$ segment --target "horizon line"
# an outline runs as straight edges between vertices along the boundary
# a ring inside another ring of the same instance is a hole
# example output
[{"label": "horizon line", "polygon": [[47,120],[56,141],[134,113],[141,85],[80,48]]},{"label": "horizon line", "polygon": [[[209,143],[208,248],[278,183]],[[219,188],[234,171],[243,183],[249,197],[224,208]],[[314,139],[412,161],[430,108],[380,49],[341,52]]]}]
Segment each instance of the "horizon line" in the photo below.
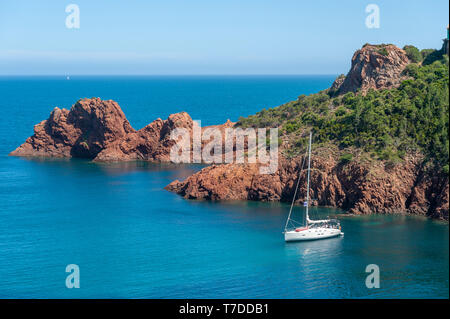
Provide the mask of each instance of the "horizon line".
[{"label": "horizon line", "polygon": [[0,74],[0,77],[77,77],[82,76],[86,77],[93,76],[142,76],[190,76],[332,76],[339,75],[339,73],[276,73],[250,73],[246,74],[242,73],[230,74],[224,74],[219,73],[215,74]]}]

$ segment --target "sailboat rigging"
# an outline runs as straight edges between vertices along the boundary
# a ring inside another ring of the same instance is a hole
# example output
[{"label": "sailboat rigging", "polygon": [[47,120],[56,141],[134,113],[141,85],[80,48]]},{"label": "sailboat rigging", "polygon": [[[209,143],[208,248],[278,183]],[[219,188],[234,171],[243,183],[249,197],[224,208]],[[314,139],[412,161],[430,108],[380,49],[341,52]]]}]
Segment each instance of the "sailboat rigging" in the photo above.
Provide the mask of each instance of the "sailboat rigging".
[{"label": "sailboat rigging", "polygon": [[305,162],[306,155],[303,160],[296,186],[288,217],[286,222],[284,231],[285,241],[294,241],[313,240],[322,239],[340,236],[345,234],[341,231],[340,220],[334,219],[314,220],[309,218],[310,185],[311,156],[312,132],[310,132],[309,140],[308,155],[307,184],[307,195],[305,203],[304,201],[305,213],[305,226],[299,226],[300,223],[292,219],[292,213],[300,182],[300,174],[303,169]]}]

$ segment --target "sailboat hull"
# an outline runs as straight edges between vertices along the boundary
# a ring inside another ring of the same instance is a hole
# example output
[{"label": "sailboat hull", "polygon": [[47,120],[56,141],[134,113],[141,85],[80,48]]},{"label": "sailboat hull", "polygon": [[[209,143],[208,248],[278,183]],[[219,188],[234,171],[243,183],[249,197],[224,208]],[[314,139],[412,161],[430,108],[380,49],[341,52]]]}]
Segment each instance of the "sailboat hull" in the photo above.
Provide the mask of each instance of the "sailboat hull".
[{"label": "sailboat hull", "polygon": [[301,241],[316,240],[337,237],[344,234],[338,229],[333,228],[317,227],[314,228],[310,228],[298,231],[292,230],[294,231],[287,231],[284,233],[286,242],[295,241]]},{"label": "sailboat hull", "polygon": [[[287,221],[285,225],[285,242],[296,241],[306,241],[323,239],[335,237],[342,235],[341,229],[339,221],[326,219],[327,220],[310,220],[309,217],[308,212],[310,196],[310,181],[311,159],[312,130],[309,135],[308,160],[307,183],[306,201],[303,203],[306,208],[306,227],[302,228],[298,228],[287,231],[292,211],[295,201],[300,180],[300,173],[299,175]],[[304,160],[301,168],[303,169]]]}]

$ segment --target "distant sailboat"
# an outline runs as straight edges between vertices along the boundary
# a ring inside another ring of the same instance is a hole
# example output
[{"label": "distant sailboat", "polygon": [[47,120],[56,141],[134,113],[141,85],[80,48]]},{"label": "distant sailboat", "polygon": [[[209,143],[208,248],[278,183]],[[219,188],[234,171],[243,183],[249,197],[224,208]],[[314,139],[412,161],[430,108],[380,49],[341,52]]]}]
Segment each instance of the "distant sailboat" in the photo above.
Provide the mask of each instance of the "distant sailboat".
[{"label": "distant sailboat", "polygon": [[309,219],[309,209],[310,173],[311,151],[312,131],[309,138],[308,159],[307,184],[307,198],[304,204],[306,211],[306,221],[305,225],[301,225],[291,218],[293,208],[299,186],[300,174],[297,183],[289,213],[289,215],[285,225],[284,236],[286,242],[291,241],[298,241],[322,239],[340,236],[345,234],[341,230],[340,221],[336,219],[314,220]]}]

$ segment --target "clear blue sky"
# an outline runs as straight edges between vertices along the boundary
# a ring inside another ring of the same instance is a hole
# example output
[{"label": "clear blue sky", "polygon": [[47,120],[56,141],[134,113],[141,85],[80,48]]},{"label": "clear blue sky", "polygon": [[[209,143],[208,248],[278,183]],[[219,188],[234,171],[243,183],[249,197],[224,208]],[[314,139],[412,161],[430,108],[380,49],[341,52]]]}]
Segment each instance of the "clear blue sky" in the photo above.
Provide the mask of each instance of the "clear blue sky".
[{"label": "clear blue sky", "polygon": [[[96,0],[72,0],[8,1],[0,0],[0,74],[224,74],[335,74],[347,72],[353,52],[365,43],[393,43],[401,47],[406,44],[413,44],[420,48],[440,48],[446,33],[449,6],[447,0],[412,0],[408,1],[316,0],[305,1],[297,0],[169,0],[148,1]],[[67,29],[65,25],[66,14],[65,7],[72,2],[80,6],[80,29]],[[380,9],[380,29],[368,29],[365,25],[366,16],[365,7],[371,3],[377,4]]]}]

